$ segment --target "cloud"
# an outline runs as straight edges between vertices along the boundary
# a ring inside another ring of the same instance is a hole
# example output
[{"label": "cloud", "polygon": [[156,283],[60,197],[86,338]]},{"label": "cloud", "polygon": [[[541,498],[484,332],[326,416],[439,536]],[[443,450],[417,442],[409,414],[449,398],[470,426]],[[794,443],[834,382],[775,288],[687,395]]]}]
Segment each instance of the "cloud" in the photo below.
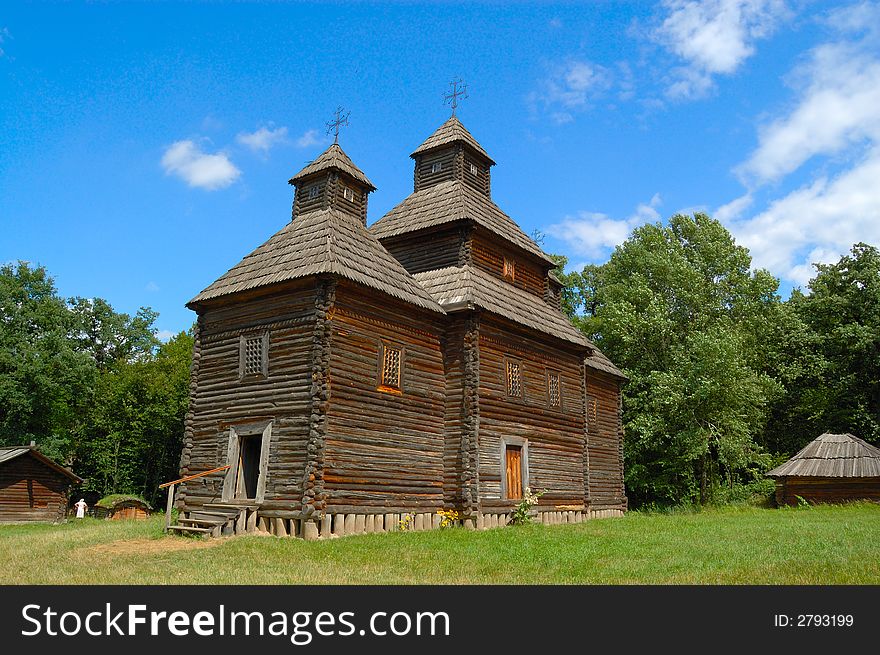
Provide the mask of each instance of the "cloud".
[{"label": "cloud", "polygon": [[674,99],[696,98],[706,94],[713,87],[713,75],[734,73],[744,61],[755,53],[755,41],[770,36],[781,19],[789,14],[784,0],[666,0],[663,4],[668,13],[659,25],[650,34],[651,38],[685,61],[684,66],[673,69],[667,95]]},{"label": "cloud", "polygon": [[751,218],[733,223],[729,226],[740,243],[750,249],[755,267],[766,268],[783,278],[804,285],[812,275],[811,264],[816,262],[829,263],[835,261],[856,242],[880,243],[880,146],[875,146],[859,163],[834,177],[822,177],[772,202],[768,208]]},{"label": "cloud", "polygon": [[574,112],[586,109],[592,100],[606,90],[610,84],[610,73],[603,67],[585,60],[570,59],[551,70],[545,79],[539,83],[539,88],[531,93],[527,99],[533,110],[536,111],[540,105],[555,122],[560,124],[574,121]]},{"label": "cloud", "polygon": [[163,342],[167,342],[178,333],[168,330],[160,330],[155,333],[156,338]]},{"label": "cloud", "polygon": [[214,190],[226,187],[233,183],[240,176],[241,171],[233,164],[225,153],[219,152],[211,154],[202,152],[198,145],[191,140],[182,140],[174,143],[167,148],[161,160],[161,164],[167,176],[173,174],[182,179],[190,186],[210,190]]},{"label": "cloud", "polygon": [[157,292],[161,289],[160,288],[154,281],[151,281],[146,285],[145,290],[149,292]]},{"label": "cloud", "polygon": [[656,208],[662,204],[661,194],[655,194],[648,203],[640,203],[629,217],[622,219],[614,219],[603,213],[582,211],[573,216],[567,216],[559,223],[551,225],[547,228],[547,233],[567,243],[572,249],[574,255],[595,259],[602,257],[611,249],[625,241],[634,228],[647,223],[659,221],[661,217]]},{"label": "cloud", "polygon": [[318,130],[314,129],[310,129],[303,133],[296,141],[297,147],[304,148],[319,144],[321,141]]},{"label": "cloud", "polygon": [[279,144],[285,143],[287,139],[288,128],[284,126],[274,129],[264,126],[251,133],[240,132],[236,137],[236,141],[240,144],[245,146],[254,152],[264,155],[268,154],[271,148]]}]

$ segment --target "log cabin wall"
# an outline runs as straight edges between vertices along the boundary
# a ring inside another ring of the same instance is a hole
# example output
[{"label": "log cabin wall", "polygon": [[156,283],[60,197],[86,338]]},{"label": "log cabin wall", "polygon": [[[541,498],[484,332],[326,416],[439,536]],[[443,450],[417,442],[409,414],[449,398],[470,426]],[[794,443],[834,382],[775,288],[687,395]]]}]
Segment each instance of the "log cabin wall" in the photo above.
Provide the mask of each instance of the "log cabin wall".
[{"label": "log cabin wall", "polygon": [[[503,279],[517,287],[527,291],[541,298],[545,298],[545,282],[546,274],[543,269],[520,251],[516,251],[478,227],[473,233],[471,239],[471,262],[476,266],[488,272],[499,279]],[[505,258],[513,262],[515,268],[512,282],[504,276],[504,262]]]},{"label": "log cabin wall", "polygon": [[0,464],[0,522],[37,521],[56,521],[65,518],[69,497],[70,479],[26,453],[20,456]]},{"label": "log cabin wall", "polygon": [[382,244],[404,267],[411,274],[453,266],[459,265],[459,259],[463,241],[467,232],[457,225],[453,225],[443,229],[435,230],[424,230],[382,240]]},{"label": "log cabin wall", "polygon": [[414,190],[418,191],[445,181],[452,180],[454,176],[457,152],[455,148],[448,148],[422,154],[417,157],[415,163]]},{"label": "log cabin wall", "polygon": [[[200,315],[190,406],[192,417],[185,437],[181,475],[190,475],[226,464],[230,426],[272,421],[271,437],[263,509],[300,510],[310,412],[311,358],[315,308],[316,284],[311,280],[287,288],[282,292],[204,309]],[[242,335],[253,335],[268,333],[267,375],[240,376],[240,339]],[[188,509],[220,500],[225,474],[220,473],[180,485],[180,503]]]},{"label": "log cabin wall", "polygon": [[[327,425],[324,488],[327,513],[433,512],[443,507],[444,455],[444,419],[446,408],[446,384],[440,338],[441,333],[440,318],[349,283],[340,282],[332,317],[330,369],[331,386]],[[381,391],[381,365],[384,346],[401,350],[400,391],[390,388]]]},{"label": "log cabin wall", "polygon": [[626,509],[626,503],[623,478],[622,427],[620,415],[620,384],[615,378],[587,367],[586,376],[587,406],[586,405],[589,467],[588,493],[592,507],[596,509]]},{"label": "log cabin wall", "polygon": [[798,505],[798,495],[811,503],[839,503],[860,500],[867,500],[880,501],[880,478],[802,477],[787,477],[777,479],[775,496],[778,506],[787,505],[794,506]]},{"label": "log cabin wall", "polygon": [[[534,490],[548,490],[539,501],[543,509],[554,509],[547,506],[564,505],[584,507],[584,420],[581,376],[582,354],[544,343],[533,335],[529,336],[500,319],[483,317],[479,334],[479,475],[481,508],[483,512],[508,510],[518,501],[502,499],[502,440],[523,438],[528,440],[527,469],[527,484]],[[520,398],[507,396],[506,362],[509,358],[520,364],[523,394]],[[561,407],[551,407],[548,400],[548,372],[558,374],[561,386]]]}]

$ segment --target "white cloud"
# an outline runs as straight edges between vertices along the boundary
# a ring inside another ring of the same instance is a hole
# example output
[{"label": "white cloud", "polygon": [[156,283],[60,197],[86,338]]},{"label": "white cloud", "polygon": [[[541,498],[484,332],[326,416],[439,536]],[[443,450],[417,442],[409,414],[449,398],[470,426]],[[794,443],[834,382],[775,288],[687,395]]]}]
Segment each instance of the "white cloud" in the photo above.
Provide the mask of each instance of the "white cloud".
[{"label": "white cloud", "polygon": [[614,219],[603,213],[582,211],[573,216],[567,216],[559,223],[551,225],[547,228],[547,233],[566,242],[572,249],[574,255],[595,259],[601,257],[616,246],[626,240],[634,228],[647,223],[659,221],[661,216],[656,209],[663,203],[659,194],[655,194],[648,203],[640,203],[629,217],[622,219]]},{"label": "white cloud", "polygon": [[253,151],[264,155],[268,154],[269,150],[276,145],[286,142],[287,138],[288,128],[283,126],[275,129],[264,126],[251,133],[240,132],[235,138],[238,143],[247,147]]},{"label": "white cloud", "polygon": [[173,331],[167,330],[160,330],[155,333],[156,338],[163,342],[167,342],[177,334]]},{"label": "white cloud", "polygon": [[803,284],[811,277],[813,262],[829,263],[836,260],[858,241],[880,244],[880,146],[875,146],[858,164],[831,179],[824,177],[802,187],[771,203],[768,208],[751,218],[730,224],[738,241],[750,249],[755,267],[766,268],[788,280]]},{"label": "white cloud", "polygon": [[540,84],[538,89],[527,97],[534,111],[540,105],[556,123],[567,123],[574,119],[573,112],[587,108],[592,100],[609,87],[610,75],[604,67],[585,60],[570,59],[564,63],[556,66]]},{"label": "white cloud", "polygon": [[722,223],[730,222],[741,216],[743,212],[753,204],[753,196],[748,193],[731,201],[715,210],[712,216]]},{"label": "white cloud", "polygon": [[663,21],[651,34],[654,40],[685,61],[686,65],[672,71],[672,80],[667,90],[668,97],[679,99],[699,97],[712,89],[712,75],[734,73],[746,59],[754,54],[756,41],[771,35],[780,19],[789,14],[784,0],[666,0],[663,4],[668,13]]},{"label": "white cloud", "polygon": [[304,148],[321,143],[318,130],[314,129],[310,129],[303,133],[296,141],[297,147]]},{"label": "white cloud", "polygon": [[208,190],[215,190],[229,186],[240,176],[241,172],[230,160],[226,153],[220,152],[211,154],[202,152],[198,145],[191,140],[182,140],[174,143],[167,148],[161,160],[161,164],[167,175],[173,174],[184,180],[189,186],[201,188]]}]

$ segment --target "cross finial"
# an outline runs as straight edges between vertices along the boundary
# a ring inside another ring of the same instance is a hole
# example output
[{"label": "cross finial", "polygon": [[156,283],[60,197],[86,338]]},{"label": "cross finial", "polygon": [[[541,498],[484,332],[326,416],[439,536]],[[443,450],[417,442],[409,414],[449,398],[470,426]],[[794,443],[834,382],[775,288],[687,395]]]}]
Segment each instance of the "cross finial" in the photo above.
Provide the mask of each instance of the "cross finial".
[{"label": "cross finial", "polygon": [[344,110],[342,106],[338,106],[336,110],[334,119],[326,123],[328,136],[332,132],[334,135],[334,143],[338,143],[339,129],[342,126],[348,126],[349,124],[348,118],[350,114],[350,111],[343,114]]},{"label": "cross finial", "polygon": [[467,85],[459,78],[454,78],[449,84],[451,91],[444,95],[444,104],[450,104],[452,109],[452,115],[454,116],[460,99],[464,99],[468,98],[467,89]]}]

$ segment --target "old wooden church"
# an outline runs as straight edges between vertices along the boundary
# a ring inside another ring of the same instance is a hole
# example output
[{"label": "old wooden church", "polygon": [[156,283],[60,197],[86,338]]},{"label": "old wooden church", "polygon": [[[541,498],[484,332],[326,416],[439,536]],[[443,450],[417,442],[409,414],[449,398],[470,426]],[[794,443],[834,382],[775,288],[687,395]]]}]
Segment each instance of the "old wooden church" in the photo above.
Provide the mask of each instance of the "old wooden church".
[{"label": "old wooden church", "polygon": [[415,164],[413,193],[368,228],[368,195],[376,188],[336,142],[289,180],[294,189],[292,221],[187,304],[198,314],[181,476],[227,467],[182,484],[178,501],[184,525],[213,532],[260,528],[308,537],[397,529],[403,516],[417,530],[438,526],[440,510],[456,510],[467,527],[499,526],[527,488],[546,491],[537,509],[543,522],[575,522],[594,516],[618,514],[625,510],[620,411],[621,372],[577,330],[560,310],[560,284],[551,272],[555,263],[491,199],[491,167],[496,164],[454,114],[411,154]]}]

